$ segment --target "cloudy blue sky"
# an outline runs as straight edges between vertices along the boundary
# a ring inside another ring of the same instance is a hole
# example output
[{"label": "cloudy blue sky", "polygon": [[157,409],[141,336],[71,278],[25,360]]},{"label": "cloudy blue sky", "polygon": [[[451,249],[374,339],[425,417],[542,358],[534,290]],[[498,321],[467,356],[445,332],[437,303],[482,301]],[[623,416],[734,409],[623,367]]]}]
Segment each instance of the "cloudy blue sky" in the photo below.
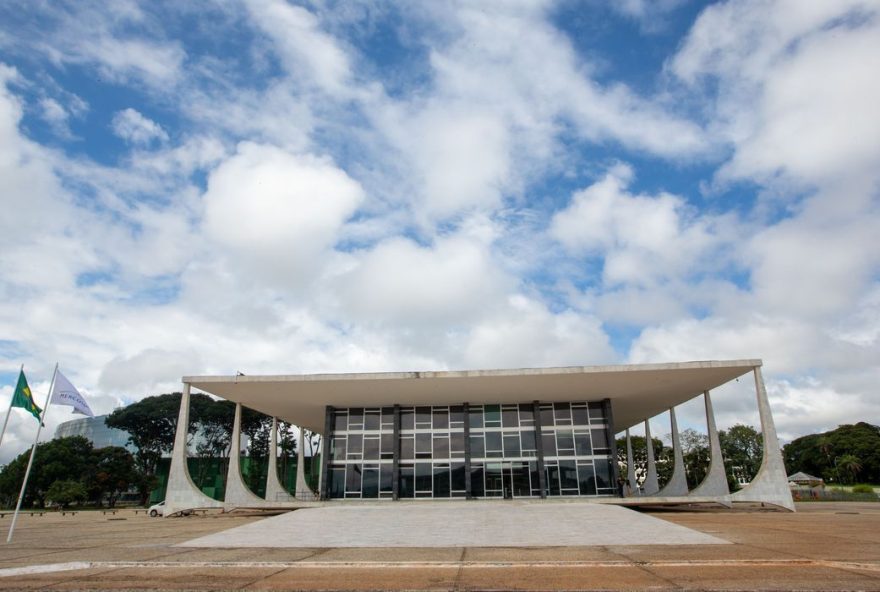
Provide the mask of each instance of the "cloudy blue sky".
[{"label": "cloudy blue sky", "polygon": [[[179,389],[182,374],[331,372],[571,365],[760,357],[783,439],[861,419],[880,423],[880,75],[880,2],[695,2],[681,0],[437,2],[330,1],[34,2],[0,4],[0,404],[8,400],[21,363],[41,401],[55,361],[100,413],[148,395]],[[718,394],[719,423],[755,422],[752,385],[740,383]],[[36,422],[16,411],[0,462],[25,449]],[[59,409],[49,419],[50,430],[69,413]],[[691,405],[685,419],[699,425],[698,407]]]}]

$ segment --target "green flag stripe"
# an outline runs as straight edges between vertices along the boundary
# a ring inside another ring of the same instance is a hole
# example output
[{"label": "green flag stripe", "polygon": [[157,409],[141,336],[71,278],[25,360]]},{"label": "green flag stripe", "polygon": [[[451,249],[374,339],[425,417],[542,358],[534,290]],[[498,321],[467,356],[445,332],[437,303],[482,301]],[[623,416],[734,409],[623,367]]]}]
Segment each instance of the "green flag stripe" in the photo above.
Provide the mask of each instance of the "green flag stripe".
[{"label": "green flag stripe", "polygon": [[23,371],[23,369],[20,374],[16,388],[13,396],[12,407],[18,407],[28,410],[39,422],[42,411],[34,401],[32,394]]}]

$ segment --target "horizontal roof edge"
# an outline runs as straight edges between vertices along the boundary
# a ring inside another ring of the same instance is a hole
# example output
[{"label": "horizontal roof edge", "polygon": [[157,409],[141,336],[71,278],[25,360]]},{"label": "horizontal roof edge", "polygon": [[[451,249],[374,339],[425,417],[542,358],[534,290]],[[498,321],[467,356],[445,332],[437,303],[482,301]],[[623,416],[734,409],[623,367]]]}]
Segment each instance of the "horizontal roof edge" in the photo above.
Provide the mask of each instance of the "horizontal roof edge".
[{"label": "horizontal roof edge", "polygon": [[738,360],[712,360],[664,363],[533,368],[476,370],[348,373],[301,374],[287,375],[226,375],[186,376],[182,377],[182,383],[241,382],[263,382],[343,380],[408,380],[426,378],[440,379],[449,378],[464,378],[576,374],[670,370],[682,370],[700,368],[751,368],[762,365],[762,359],[740,359]]}]

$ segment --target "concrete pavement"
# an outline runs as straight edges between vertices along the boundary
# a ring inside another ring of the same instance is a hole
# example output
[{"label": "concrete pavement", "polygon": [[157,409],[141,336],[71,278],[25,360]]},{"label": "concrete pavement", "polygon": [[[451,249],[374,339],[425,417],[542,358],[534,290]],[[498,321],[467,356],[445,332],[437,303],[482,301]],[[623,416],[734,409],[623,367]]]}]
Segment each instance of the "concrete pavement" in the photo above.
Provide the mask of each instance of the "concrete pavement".
[{"label": "concrete pavement", "polygon": [[[516,548],[467,547],[463,548],[182,548],[176,544],[241,525],[265,523],[265,519],[253,516],[215,515],[162,520],[126,512],[113,517],[89,512],[70,516],[22,517],[13,544],[0,546],[0,589],[180,590],[279,589],[365,590],[592,589],[617,590],[880,590],[880,504],[800,503],[796,514],[754,510],[656,511],[650,516],[732,542],[726,545],[613,545]],[[2,571],[30,566],[32,573]],[[9,517],[0,520],[0,528],[8,527]],[[62,571],[45,571],[53,565]]]}]

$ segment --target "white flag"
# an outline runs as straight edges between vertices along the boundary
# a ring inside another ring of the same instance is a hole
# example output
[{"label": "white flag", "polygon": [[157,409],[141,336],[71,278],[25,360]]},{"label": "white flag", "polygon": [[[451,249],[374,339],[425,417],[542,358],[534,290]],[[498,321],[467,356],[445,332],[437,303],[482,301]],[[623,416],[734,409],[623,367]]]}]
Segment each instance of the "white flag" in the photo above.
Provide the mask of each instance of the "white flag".
[{"label": "white flag", "polygon": [[61,372],[57,371],[51,397],[51,403],[57,405],[73,406],[73,412],[93,417],[94,414],[85,400],[77,390]]}]

